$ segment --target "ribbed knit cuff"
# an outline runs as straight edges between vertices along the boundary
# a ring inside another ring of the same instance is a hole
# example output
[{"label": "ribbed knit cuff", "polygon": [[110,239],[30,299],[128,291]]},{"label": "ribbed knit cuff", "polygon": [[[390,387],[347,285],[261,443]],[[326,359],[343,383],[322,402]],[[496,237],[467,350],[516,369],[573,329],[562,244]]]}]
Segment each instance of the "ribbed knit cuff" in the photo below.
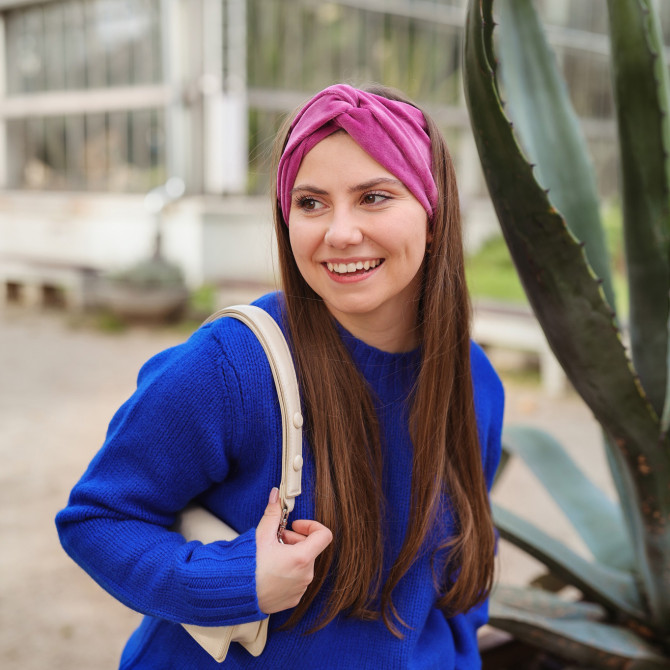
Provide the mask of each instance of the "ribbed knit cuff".
[{"label": "ribbed knit cuff", "polygon": [[263,619],[267,616],[259,610],[256,588],[255,572],[256,568],[256,552],[255,527],[230,542],[217,542],[197,547],[193,552],[189,561],[183,565],[177,576],[180,588],[176,591],[182,594],[183,599],[182,605],[186,610],[188,619],[183,622],[199,625],[214,626],[230,625]]}]

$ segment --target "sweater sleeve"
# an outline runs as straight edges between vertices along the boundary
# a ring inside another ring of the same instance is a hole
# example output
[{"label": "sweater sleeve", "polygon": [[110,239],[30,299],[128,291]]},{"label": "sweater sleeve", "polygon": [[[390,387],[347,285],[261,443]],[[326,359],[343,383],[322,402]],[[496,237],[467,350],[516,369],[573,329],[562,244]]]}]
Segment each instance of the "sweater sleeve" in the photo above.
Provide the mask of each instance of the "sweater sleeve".
[{"label": "sweater sleeve", "polygon": [[[500,461],[501,453],[501,440],[504,406],[504,391],[500,379],[480,347],[473,342],[471,352],[471,361],[476,413],[483,463],[483,467],[487,488],[490,492],[495,473]],[[473,667],[474,659],[479,659],[477,636],[477,630],[488,622],[488,598],[483,603],[456,617],[451,622],[457,657],[456,667]]]},{"label": "sweater sleeve", "polygon": [[482,349],[476,344],[472,342],[471,353],[471,363],[474,391],[475,407],[479,438],[482,451],[483,466],[487,489],[490,491],[496,471],[500,462],[502,450],[501,442],[504,408],[504,390],[500,379]]},{"label": "sweater sleeve", "polygon": [[186,343],[157,355],[142,367],[134,395],[115,413],[104,444],[72,491],[67,507],[55,518],[61,542],[66,552],[108,592],[135,611],[181,623],[204,625],[230,625],[264,618],[258,606],[255,579],[256,558],[255,529],[251,529],[230,542],[186,542],[182,536],[169,530],[180,510],[214,483],[224,480],[230,468],[230,450],[236,428],[233,407],[241,402],[240,393],[220,343],[204,328]]}]

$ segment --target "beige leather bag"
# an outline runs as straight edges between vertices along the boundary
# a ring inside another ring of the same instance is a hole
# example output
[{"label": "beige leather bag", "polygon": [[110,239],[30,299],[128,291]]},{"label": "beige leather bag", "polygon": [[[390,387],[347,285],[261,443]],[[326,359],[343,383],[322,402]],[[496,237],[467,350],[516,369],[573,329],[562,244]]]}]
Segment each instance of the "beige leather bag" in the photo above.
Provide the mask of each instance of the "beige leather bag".
[{"label": "beige leather bag", "polygon": [[[280,328],[270,315],[258,307],[246,305],[237,305],[216,312],[204,322],[208,323],[222,317],[233,317],[243,322],[253,331],[263,347],[271,367],[282,414],[282,478],[279,490],[279,499],[282,506],[282,522],[278,530],[280,540],[296,498],[301,493],[302,451],[302,418],[297,379],[289,349]],[[261,621],[222,627],[207,627],[183,624],[188,633],[218,662],[222,662],[226,656],[231,642],[239,642],[255,657],[263,651],[267,639],[268,617]],[[204,543],[234,539],[239,534],[226,524],[201,506],[190,505],[180,515],[172,529],[184,536],[187,541],[198,540]]]}]

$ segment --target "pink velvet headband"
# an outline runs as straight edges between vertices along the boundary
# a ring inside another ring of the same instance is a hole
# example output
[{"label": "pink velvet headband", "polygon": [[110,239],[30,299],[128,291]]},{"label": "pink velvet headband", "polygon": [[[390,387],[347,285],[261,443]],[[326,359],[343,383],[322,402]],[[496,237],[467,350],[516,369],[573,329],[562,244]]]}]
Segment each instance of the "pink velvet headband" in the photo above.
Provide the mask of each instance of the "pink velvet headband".
[{"label": "pink velvet headband", "polygon": [[291,126],[289,138],[278,165],[277,192],[284,220],[288,224],[291,202],[291,192],[301,163],[305,155],[319,142],[340,128],[345,130],[367,153],[402,182],[418,200],[431,218],[437,202],[437,190],[431,170],[431,143],[426,131],[426,123],[422,112],[411,105],[359,90],[347,85],[339,84],[325,89],[310,100],[297,115]]}]

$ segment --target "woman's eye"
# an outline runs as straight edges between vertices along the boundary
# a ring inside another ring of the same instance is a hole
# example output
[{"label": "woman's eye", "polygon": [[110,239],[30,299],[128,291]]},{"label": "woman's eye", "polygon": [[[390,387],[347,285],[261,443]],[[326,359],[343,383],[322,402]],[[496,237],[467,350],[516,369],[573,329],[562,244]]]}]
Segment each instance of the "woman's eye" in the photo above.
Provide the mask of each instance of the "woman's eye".
[{"label": "woman's eye", "polygon": [[367,205],[375,205],[380,203],[388,199],[388,197],[382,194],[374,193],[368,193],[363,196],[363,203]]},{"label": "woman's eye", "polygon": [[307,197],[299,198],[298,207],[306,211],[314,211],[324,206],[316,199]]}]

